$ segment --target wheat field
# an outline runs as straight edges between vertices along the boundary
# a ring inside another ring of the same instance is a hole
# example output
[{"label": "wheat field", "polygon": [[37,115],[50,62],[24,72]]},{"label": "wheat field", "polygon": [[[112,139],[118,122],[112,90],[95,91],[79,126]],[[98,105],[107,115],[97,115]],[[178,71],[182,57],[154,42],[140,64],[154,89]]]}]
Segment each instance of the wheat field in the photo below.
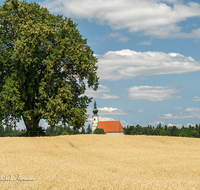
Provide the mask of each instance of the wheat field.
[{"label": "wheat field", "polygon": [[0,189],[6,190],[10,189],[15,190],[59,190],[63,190],[67,189],[72,190],[100,190],[102,189],[109,190],[138,189],[136,190],[149,189],[156,189],[160,190],[167,189],[176,189],[185,190],[200,189],[200,139],[177,137],[147,136],[106,135],[72,135],[68,136],[46,137],[8,137],[0,138]]}]

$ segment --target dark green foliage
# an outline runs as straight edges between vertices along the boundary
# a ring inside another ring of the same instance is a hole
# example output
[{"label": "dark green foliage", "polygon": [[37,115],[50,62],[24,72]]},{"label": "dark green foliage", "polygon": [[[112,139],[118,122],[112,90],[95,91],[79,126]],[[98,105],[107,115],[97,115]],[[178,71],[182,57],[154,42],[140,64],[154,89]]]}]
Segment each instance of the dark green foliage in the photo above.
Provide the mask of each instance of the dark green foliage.
[{"label": "dark green foliage", "polygon": [[72,134],[77,135],[75,134],[80,134],[79,129],[74,127],[73,126],[72,133]]},{"label": "dark green foliage", "polygon": [[[92,99],[84,95],[86,89],[86,85],[96,90],[98,88],[97,65],[97,59],[93,54],[93,52],[87,44],[87,40],[82,38],[82,36],[77,29],[77,24],[73,23],[72,19],[57,15],[50,14],[46,8],[41,7],[36,2],[32,3],[27,3],[26,1],[12,0],[6,0],[0,8],[0,117],[1,120],[18,121],[22,118],[25,123],[26,129],[36,131],[39,123],[41,119],[46,120],[51,127],[57,125],[62,121],[62,125],[66,124],[78,129],[83,126],[87,119],[86,110],[88,105]],[[62,133],[60,128],[51,129],[51,133],[55,135]]]},{"label": "dark green foliage", "polygon": [[142,134],[151,135],[152,135],[153,130],[152,126],[146,126],[148,127],[143,127],[142,132]]},{"label": "dark green foliage", "polygon": [[86,128],[82,127],[81,132],[81,134],[85,134],[86,132],[85,133],[85,129]]},{"label": "dark green foliage", "polygon": [[18,128],[18,130],[15,128],[10,126],[6,126],[5,129],[3,125],[0,125],[0,137],[9,137],[7,136],[14,137],[21,136],[25,134],[26,132],[26,130],[22,130],[24,129],[20,130]]},{"label": "dark green foliage", "polygon": [[90,126],[90,124],[88,124],[88,126],[86,130],[87,135],[88,134],[92,134],[92,130]]},{"label": "dark green foliage", "polygon": [[4,135],[5,137],[10,136],[14,135],[13,134],[13,132],[12,127],[8,126],[6,126],[4,131]]},{"label": "dark green foliage", "polygon": [[179,132],[179,129],[175,126],[170,126],[169,128],[168,126],[169,136],[178,136]]},{"label": "dark green foliage", "polygon": [[126,126],[128,127],[122,129],[124,129],[124,134],[127,135],[134,135],[134,126]]},{"label": "dark green foliage", "polygon": [[93,133],[94,134],[105,134],[104,129],[98,128],[96,128]]},{"label": "dark green foliage", "polygon": [[153,135],[168,136],[172,136],[187,137],[191,137],[200,138],[200,123],[199,125],[191,126],[191,125],[187,128],[183,126],[182,127],[181,129],[180,129],[175,126],[169,126],[169,127],[165,125],[163,128],[160,122],[159,125],[156,127],[152,126],[142,127],[138,125],[135,126],[137,127],[131,126],[127,126],[126,128],[122,128],[124,129],[124,134],[127,135]]},{"label": "dark green foliage", "polygon": [[46,135],[49,136],[58,136],[65,132],[69,134],[70,135],[80,134],[79,130],[76,128],[70,128],[69,126],[63,125],[65,126],[59,125],[58,126],[54,126],[54,127],[51,126],[47,127],[46,131]]},{"label": "dark green foliage", "polygon": [[60,135],[70,135],[66,132],[64,132]]}]

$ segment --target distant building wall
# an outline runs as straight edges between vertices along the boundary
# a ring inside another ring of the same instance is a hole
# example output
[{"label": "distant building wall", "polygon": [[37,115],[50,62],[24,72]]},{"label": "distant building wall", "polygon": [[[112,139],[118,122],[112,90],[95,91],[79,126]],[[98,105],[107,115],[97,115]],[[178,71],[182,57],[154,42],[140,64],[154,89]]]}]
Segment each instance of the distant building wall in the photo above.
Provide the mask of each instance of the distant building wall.
[{"label": "distant building wall", "polygon": [[106,132],[107,135],[124,135],[124,132]]}]

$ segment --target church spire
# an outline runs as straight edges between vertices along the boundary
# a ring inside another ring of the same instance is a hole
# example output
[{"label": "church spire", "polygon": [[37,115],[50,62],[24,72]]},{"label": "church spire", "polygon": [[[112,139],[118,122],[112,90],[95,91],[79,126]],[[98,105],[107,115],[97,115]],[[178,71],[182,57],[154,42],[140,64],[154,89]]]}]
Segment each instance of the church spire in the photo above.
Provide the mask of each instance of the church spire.
[{"label": "church spire", "polygon": [[94,105],[93,114],[96,115],[97,115],[98,111],[96,103],[96,99],[94,99]]}]

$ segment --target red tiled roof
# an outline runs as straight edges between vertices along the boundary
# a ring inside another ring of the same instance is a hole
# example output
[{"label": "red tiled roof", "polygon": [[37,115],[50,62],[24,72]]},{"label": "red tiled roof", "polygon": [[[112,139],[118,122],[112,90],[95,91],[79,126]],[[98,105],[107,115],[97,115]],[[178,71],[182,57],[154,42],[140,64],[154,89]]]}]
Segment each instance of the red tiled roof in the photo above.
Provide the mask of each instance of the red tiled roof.
[{"label": "red tiled roof", "polygon": [[124,131],[121,125],[120,121],[99,121],[98,123],[98,127],[96,128],[100,128],[104,129],[104,132],[124,132]]}]

